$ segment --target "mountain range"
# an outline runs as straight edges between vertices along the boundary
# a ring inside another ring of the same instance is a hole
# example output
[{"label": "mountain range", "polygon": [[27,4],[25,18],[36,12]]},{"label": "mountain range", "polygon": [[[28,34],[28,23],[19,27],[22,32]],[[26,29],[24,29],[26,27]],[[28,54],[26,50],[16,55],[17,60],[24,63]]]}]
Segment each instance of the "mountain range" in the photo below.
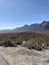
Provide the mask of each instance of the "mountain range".
[{"label": "mountain range", "polygon": [[24,25],[24,26],[13,29],[1,30],[0,29],[0,33],[10,33],[21,32],[25,32],[36,31],[41,30],[39,31],[44,30],[49,30],[49,21],[43,21],[42,23],[38,24],[39,23],[28,25]]}]

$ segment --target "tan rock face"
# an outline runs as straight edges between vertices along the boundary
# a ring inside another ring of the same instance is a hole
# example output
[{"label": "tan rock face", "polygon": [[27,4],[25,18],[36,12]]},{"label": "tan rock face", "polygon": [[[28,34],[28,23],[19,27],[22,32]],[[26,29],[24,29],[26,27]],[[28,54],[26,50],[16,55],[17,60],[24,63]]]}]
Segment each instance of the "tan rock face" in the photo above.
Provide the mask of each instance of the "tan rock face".
[{"label": "tan rock face", "polygon": [[40,51],[32,50],[34,49],[30,50],[24,47],[0,47],[0,65],[49,65],[49,50]]}]

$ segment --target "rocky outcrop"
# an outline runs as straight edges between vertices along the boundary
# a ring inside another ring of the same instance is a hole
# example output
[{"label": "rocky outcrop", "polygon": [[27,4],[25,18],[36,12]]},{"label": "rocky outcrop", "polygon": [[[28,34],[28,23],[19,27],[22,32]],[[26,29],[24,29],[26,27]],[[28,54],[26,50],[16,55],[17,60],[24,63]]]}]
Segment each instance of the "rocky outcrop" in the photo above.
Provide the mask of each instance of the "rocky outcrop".
[{"label": "rocky outcrop", "polygon": [[20,47],[0,47],[0,65],[4,65],[2,64],[7,65],[49,65],[49,50],[37,51],[32,49],[30,50],[24,47],[18,46]]}]

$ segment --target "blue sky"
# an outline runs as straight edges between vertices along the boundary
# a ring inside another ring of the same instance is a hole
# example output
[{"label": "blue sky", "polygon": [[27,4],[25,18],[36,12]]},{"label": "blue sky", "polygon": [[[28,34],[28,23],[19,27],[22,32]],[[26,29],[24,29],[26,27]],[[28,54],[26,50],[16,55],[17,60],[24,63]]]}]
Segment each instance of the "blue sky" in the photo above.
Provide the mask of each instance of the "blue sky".
[{"label": "blue sky", "polygon": [[22,26],[26,24],[40,23],[44,20],[49,20],[49,0],[0,0],[0,30],[3,29],[12,29],[13,28]]}]

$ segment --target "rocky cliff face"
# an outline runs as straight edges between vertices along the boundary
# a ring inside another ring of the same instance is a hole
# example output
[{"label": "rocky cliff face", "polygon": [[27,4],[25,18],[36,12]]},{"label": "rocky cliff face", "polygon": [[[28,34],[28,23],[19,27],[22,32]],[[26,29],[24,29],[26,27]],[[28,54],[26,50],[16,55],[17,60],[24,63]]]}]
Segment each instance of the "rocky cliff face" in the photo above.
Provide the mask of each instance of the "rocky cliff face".
[{"label": "rocky cliff face", "polygon": [[40,29],[45,30],[49,30],[49,21],[43,21],[41,24]]}]

